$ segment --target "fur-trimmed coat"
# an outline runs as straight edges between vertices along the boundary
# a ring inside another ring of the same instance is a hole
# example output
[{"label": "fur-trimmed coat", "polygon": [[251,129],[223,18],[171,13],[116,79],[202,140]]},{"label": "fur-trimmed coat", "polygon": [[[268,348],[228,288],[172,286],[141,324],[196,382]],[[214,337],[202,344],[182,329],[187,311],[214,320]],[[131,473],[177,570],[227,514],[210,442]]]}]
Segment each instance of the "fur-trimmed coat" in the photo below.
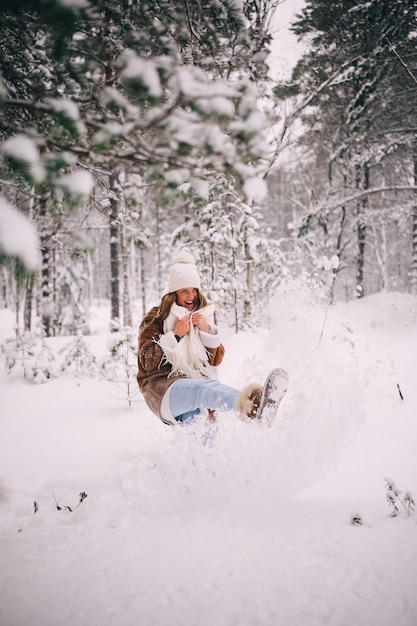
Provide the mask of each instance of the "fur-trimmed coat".
[{"label": "fur-trimmed coat", "polygon": [[[138,370],[137,379],[139,387],[149,408],[166,423],[173,423],[161,416],[161,405],[164,395],[172,383],[179,378],[184,377],[179,375],[172,375],[172,366],[158,342],[163,334],[165,339],[172,342],[172,346],[175,350],[176,339],[172,331],[165,332],[163,323],[155,319],[158,312],[158,307],[153,307],[140,324],[138,343]],[[222,362],[224,354],[224,346],[218,341],[213,340],[216,334],[212,335],[199,331],[200,337],[209,357],[208,361],[211,366],[218,366]],[[212,332],[217,332],[217,328],[211,324]]]}]

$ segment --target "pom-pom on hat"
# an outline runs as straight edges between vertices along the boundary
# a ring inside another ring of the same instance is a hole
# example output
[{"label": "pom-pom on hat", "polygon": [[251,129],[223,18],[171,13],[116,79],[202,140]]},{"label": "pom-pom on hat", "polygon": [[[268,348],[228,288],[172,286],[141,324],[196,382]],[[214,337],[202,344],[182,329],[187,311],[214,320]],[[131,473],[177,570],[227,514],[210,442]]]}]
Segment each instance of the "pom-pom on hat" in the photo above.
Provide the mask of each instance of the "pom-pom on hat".
[{"label": "pom-pom on hat", "polygon": [[192,254],[186,250],[182,250],[173,256],[173,263],[171,267],[168,285],[165,293],[171,293],[186,288],[192,288],[201,289],[201,284],[199,275],[196,267],[194,258]]}]

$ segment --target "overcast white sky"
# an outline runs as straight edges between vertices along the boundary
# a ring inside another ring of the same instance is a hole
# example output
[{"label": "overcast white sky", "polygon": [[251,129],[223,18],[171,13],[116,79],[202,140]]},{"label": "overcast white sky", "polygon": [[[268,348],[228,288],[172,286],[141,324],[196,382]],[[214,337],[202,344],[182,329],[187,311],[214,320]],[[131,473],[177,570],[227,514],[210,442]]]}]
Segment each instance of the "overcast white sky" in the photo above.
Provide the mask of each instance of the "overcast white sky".
[{"label": "overcast white sky", "polygon": [[272,24],[275,35],[270,60],[272,78],[277,79],[288,78],[292,69],[299,57],[301,48],[294,34],[289,31],[289,26],[296,13],[299,13],[306,1],[302,0],[284,0],[279,6]]}]

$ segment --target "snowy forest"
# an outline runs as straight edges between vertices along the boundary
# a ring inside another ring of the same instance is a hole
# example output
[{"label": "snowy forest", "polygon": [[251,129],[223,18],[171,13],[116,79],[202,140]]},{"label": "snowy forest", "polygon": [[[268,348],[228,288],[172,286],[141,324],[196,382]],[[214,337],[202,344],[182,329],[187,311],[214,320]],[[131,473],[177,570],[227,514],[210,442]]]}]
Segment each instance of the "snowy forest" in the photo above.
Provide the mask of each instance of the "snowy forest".
[{"label": "snowy forest", "polygon": [[413,105],[417,82],[415,45],[417,10],[416,1],[307,0],[290,27],[302,45],[302,53],[287,77],[277,79],[270,61],[271,44],[281,35],[274,17],[281,0],[147,0],[2,0],[0,11],[0,307],[14,311],[19,332],[38,330],[45,336],[89,334],[89,307],[109,302],[112,327],[135,325],[161,293],[174,249],[185,246],[192,251],[199,265],[208,297],[221,304],[227,322],[237,331],[255,324],[262,308],[285,280],[299,279],[304,286],[321,289],[325,299],[346,301],[383,291],[417,292],[417,113]]},{"label": "snowy forest", "polygon": [[[417,626],[417,533],[416,502],[417,484],[417,109],[417,0],[0,0],[0,625],[14,626]],[[213,302],[224,352],[218,380],[237,391],[252,383],[263,386],[273,368],[287,371],[289,385],[272,422],[242,419],[237,410],[219,411],[214,422],[206,416],[170,427],[152,413],[137,385],[137,328],[150,308],[161,302],[175,256],[186,250],[194,256],[204,295]]]}]

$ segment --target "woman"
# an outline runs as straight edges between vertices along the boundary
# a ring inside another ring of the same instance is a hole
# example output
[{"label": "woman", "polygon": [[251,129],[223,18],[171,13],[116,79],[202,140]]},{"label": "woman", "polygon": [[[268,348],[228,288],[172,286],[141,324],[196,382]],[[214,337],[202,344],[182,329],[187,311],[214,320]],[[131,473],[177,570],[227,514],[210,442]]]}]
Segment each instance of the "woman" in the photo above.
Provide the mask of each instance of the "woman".
[{"label": "woman", "polygon": [[217,379],[217,368],[222,362],[224,351],[219,330],[214,321],[215,304],[209,303],[201,291],[200,279],[192,255],[182,250],[176,257],[171,268],[168,286],[159,306],[152,308],[142,321],[139,332],[138,369],[137,379],[140,389],[150,409],[166,424],[173,424],[194,418],[204,409],[208,410],[210,419],[214,419],[214,410],[235,410],[243,416],[255,418],[259,404],[262,390],[259,384],[249,384],[241,391],[220,383]]}]

